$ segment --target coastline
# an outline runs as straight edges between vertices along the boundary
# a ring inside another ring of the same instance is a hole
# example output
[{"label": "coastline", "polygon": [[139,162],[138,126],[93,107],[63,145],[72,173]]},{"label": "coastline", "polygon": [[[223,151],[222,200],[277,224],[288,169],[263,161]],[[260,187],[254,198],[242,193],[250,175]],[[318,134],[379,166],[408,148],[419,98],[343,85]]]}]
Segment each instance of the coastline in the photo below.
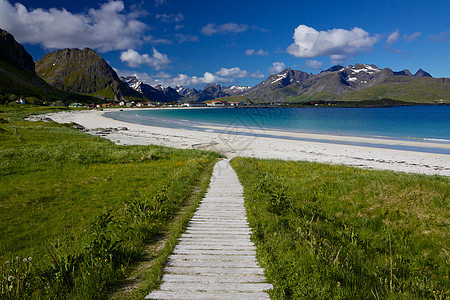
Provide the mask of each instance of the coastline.
[{"label": "coastline", "polygon": [[[450,144],[422,141],[413,141],[351,136],[306,133],[248,128],[232,126],[208,125],[197,125],[197,130],[158,127],[125,122],[102,116],[106,112],[115,110],[96,111],[63,112],[45,115],[58,123],[68,123],[73,122],[84,126],[89,133],[106,138],[119,145],[145,145],[150,144],[187,149],[191,148],[216,151],[225,155],[230,158],[237,156],[280,159],[285,160],[303,160],[334,164],[342,164],[364,168],[389,170],[419,174],[450,176],[450,155],[426,152],[426,148],[440,148],[450,152]],[[98,128],[127,128],[127,130],[115,130],[107,132]],[[424,149],[424,152],[399,149]]]}]

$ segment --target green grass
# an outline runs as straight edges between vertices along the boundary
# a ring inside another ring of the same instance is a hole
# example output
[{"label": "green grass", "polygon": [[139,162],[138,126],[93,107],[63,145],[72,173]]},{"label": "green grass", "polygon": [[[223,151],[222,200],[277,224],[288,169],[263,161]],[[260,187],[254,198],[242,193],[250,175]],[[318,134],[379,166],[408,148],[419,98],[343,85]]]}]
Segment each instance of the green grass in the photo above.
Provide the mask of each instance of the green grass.
[{"label": "green grass", "polygon": [[448,277],[450,272],[449,257],[450,235],[449,225],[450,179],[446,177],[415,175],[385,171],[374,171],[342,166],[303,162],[291,162],[237,158],[230,161],[243,184],[249,222],[253,230],[252,238],[257,246],[258,259],[265,269],[268,279],[275,288],[269,292],[273,299],[449,299],[450,282]]},{"label": "green grass", "polygon": [[338,98],[338,100],[342,101],[377,100],[385,98],[408,102],[427,103],[435,103],[441,99],[448,100],[450,97],[450,83],[448,79],[423,77],[424,78],[418,78],[402,76],[395,76],[386,80],[382,84],[360,90],[352,91]]},{"label": "green grass", "polygon": [[[213,164],[219,156],[215,153],[150,146],[118,146],[107,140],[76,131],[69,125],[65,126],[50,122],[26,122],[21,119],[31,113],[42,112],[43,108],[20,106],[0,106],[0,255],[1,291],[2,297],[11,298],[17,294],[22,298],[103,298],[125,275],[134,261],[138,261],[146,245],[153,243],[163,235],[179,210],[185,205],[202,178],[211,173]],[[14,281],[7,281],[10,276],[14,277]],[[32,257],[32,262],[22,259]]]}]

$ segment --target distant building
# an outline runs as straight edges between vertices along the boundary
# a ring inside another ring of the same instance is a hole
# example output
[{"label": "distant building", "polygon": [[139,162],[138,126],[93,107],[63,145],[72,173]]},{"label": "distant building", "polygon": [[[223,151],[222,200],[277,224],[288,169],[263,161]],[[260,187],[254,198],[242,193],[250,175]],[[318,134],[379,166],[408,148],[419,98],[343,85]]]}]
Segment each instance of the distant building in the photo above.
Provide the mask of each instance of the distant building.
[{"label": "distant building", "polygon": [[218,107],[223,107],[229,104],[227,103],[229,102],[223,101],[212,101],[206,105],[209,105],[207,106]]},{"label": "distant building", "polygon": [[208,105],[205,103],[184,103],[183,102],[182,107],[204,107]]},{"label": "distant building", "polygon": [[237,106],[235,107],[239,106],[243,106],[245,105],[244,102],[240,101],[234,101],[236,102],[231,102],[230,105],[233,106]]}]

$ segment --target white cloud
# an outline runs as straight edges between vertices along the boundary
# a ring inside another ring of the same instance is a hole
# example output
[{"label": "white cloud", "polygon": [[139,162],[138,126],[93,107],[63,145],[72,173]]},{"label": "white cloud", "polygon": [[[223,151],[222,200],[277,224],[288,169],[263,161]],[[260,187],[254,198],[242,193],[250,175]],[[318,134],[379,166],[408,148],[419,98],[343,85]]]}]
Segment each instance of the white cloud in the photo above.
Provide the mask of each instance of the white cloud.
[{"label": "white cloud", "polygon": [[206,84],[216,83],[223,84],[229,84],[235,81],[235,78],[249,77],[254,78],[266,78],[260,71],[254,73],[250,73],[237,67],[228,69],[222,68],[214,73],[206,72],[201,76],[190,76],[182,73],[175,76],[162,71],[156,74],[150,75],[147,73],[141,73],[133,71],[117,70],[116,71],[119,75],[125,77],[135,75],[142,81],[153,86],[160,85],[165,87],[169,86],[173,87],[180,85],[187,87],[200,87]]},{"label": "white cloud", "polygon": [[248,56],[258,55],[261,56],[266,56],[270,54],[266,51],[265,51],[262,49],[257,50],[253,49],[250,49],[246,50],[245,54]]},{"label": "white cloud", "polygon": [[279,73],[287,68],[283,62],[275,62],[271,65],[273,66],[268,70],[270,74]]},{"label": "white cloud", "polygon": [[404,40],[408,42],[411,42],[416,40],[420,37],[421,33],[422,32],[416,32],[410,35],[404,34],[402,38]]},{"label": "white cloud", "polygon": [[254,73],[251,73],[245,70],[241,70],[239,67],[235,67],[231,68],[222,68],[214,74],[225,77],[244,78],[244,77],[259,78],[264,78],[264,75],[258,71]]},{"label": "white cloud", "polygon": [[153,47],[153,52],[152,56],[145,54],[140,54],[136,51],[132,49],[128,49],[128,50],[121,53],[120,58],[122,62],[127,62],[128,66],[133,67],[138,67],[144,64],[153,67],[156,71],[165,68],[171,62],[167,55],[159,52]]},{"label": "white cloud", "polygon": [[397,30],[391,33],[386,40],[385,44],[390,45],[397,42],[399,40],[400,34],[398,28]]},{"label": "white cloud", "polygon": [[215,34],[239,33],[246,31],[250,28],[248,25],[244,24],[228,23],[221,25],[217,25],[213,23],[209,23],[201,29],[201,33],[202,33],[207,36],[211,36]]},{"label": "white cloud", "polygon": [[407,54],[407,52],[397,49],[392,47],[393,44],[396,43],[401,40],[408,42],[412,42],[416,40],[420,37],[421,33],[422,32],[416,32],[410,35],[404,34],[401,37],[400,32],[397,28],[397,30],[391,33],[387,38],[384,45],[387,50],[391,52],[396,53]]},{"label": "white cloud", "polygon": [[235,67],[231,68],[222,68],[214,74],[216,74],[220,76],[231,77],[235,77],[239,78],[248,77],[249,73],[247,71],[243,70],[242,70],[238,67]]},{"label": "white cloud", "polygon": [[177,39],[180,44],[186,42],[196,42],[200,39],[197,38],[199,37],[195,35],[175,34],[175,38]]},{"label": "white cloud", "polygon": [[355,56],[360,52],[367,52],[372,51],[374,45],[378,42],[379,38],[377,35],[372,36],[367,32],[360,28],[356,27],[351,30],[339,29],[334,29],[326,31],[319,31],[305,25],[300,25],[295,30],[293,38],[295,42],[287,48],[287,52],[297,57],[312,58],[322,56],[330,56],[331,60],[336,63],[349,59]]},{"label": "white cloud", "polygon": [[315,70],[319,70],[323,68],[323,63],[321,61],[313,60],[306,60],[305,64],[309,67]]},{"label": "white cloud", "polygon": [[143,35],[147,25],[136,19],[144,13],[140,12],[125,12],[124,2],[111,0],[101,5],[99,9],[90,8],[87,13],[74,14],[64,9],[52,8],[48,10],[39,8],[28,10],[24,5],[17,3],[13,6],[6,0],[0,0],[0,27],[13,34],[18,41],[22,43],[39,44],[48,49],[69,48],[80,48],[89,47],[104,52],[115,50],[122,50],[142,44]]},{"label": "white cloud", "polygon": [[189,76],[185,74],[178,74],[175,76],[165,72],[160,72],[151,76],[147,73],[142,73],[131,71],[116,70],[119,76],[124,76],[137,75],[140,80],[152,86],[160,85],[164,87],[168,87],[169,86],[174,87],[180,85],[187,87],[197,86],[198,87],[202,86],[206,84],[215,83],[220,83],[225,84],[230,83],[234,80],[231,78],[226,78],[219,76],[215,75],[210,72],[206,72],[201,76]]},{"label": "white cloud", "polygon": [[177,14],[157,14],[156,17],[158,19],[162,22],[167,23],[176,22],[174,23],[182,22],[180,21],[184,20],[184,16],[181,12]]},{"label": "white cloud", "polygon": [[416,40],[420,37],[421,33],[422,32],[416,32],[410,35],[406,34],[403,34],[403,36],[400,36],[400,32],[397,28],[397,30],[391,33],[388,37],[385,42],[385,45],[391,45],[394,43],[398,42],[399,40],[403,40],[407,42],[412,42]]}]

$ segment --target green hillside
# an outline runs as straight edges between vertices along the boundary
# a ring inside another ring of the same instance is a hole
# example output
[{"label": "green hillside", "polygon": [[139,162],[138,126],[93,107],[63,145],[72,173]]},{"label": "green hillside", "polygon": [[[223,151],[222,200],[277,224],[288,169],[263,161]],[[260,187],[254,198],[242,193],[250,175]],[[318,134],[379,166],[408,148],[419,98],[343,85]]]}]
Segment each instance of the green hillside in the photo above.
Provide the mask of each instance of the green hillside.
[{"label": "green hillside", "polygon": [[350,92],[337,100],[344,101],[371,100],[390,99],[409,102],[426,103],[433,103],[445,100],[450,101],[450,79],[446,78],[434,78],[426,77],[418,78],[403,76],[395,76],[385,80],[382,84],[364,89]]},{"label": "green hillside", "polygon": [[108,98],[111,100],[121,100],[125,99],[140,100],[144,100],[144,96],[131,88],[119,79],[118,75],[106,61],[92,49],[87,48],[83,49],[64,49],[55,51],[46,55],[36,62],[36,73],[51,85],[64,91],[81,94],[92,95],[101,98]]}]

